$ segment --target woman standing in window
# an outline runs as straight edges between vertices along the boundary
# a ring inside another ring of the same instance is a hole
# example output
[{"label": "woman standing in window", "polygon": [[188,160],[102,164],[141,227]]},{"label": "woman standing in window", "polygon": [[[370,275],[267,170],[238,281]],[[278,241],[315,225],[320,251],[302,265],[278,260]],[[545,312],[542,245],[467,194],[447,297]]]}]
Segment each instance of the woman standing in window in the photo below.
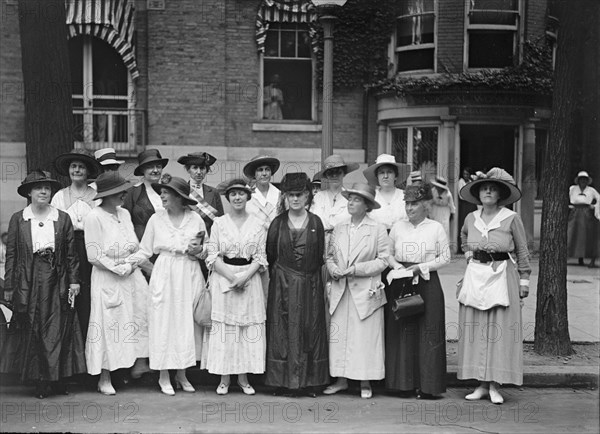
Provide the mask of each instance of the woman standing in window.
[{"label": "woman standing in window", "polygon": [[76,296],[79,292],[78,261],[72,223],[68,214],[50,205],[52,192],[60,188],[59,182],[51,178],[49,173],[37,170],[29,174],[17,189],[17,193],[31,202],[28,206],[11,217],[8,233],[6,259],[5,291],[12,296],[13,314],[9,335],[0,358],[0,373],[18,373],[22,382],[36,382],[35,396],[43,398],[54,392],[66,393],[66,386],[60,382],[63,378],[85,372],[84,345],[78,319],[72,310]]}]

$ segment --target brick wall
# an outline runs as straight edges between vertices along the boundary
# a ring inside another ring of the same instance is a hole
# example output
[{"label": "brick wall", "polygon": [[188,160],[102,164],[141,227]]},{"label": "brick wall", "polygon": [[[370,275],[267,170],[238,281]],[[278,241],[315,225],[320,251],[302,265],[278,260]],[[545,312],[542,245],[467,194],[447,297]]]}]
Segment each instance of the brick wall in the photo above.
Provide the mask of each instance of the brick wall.
[{"label": "brick wall", "polygon": [[463,0],[438,0],[438,16],[437,63],[437,72],[442,73],[447,71],[453,73],[459,73],[463,71],[463,56],[465,16],[465,4]]},{"label": "brick wall", "polygon": [[528,0],[525,5],[525,40],[530,39],[535,40],[545,34],[547,2],[546,0]]}]

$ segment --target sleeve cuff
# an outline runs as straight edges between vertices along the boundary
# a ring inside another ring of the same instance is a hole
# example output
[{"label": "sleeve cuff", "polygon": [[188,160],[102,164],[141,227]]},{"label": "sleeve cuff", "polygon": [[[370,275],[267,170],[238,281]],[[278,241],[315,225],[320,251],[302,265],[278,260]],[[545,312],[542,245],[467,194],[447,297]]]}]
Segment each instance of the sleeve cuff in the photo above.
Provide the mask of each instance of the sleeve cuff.
[{"label": "sleeve cuff", "polygon": [[424,280],[428,281],[430,279],[430,275],[429,271],[430,271],[429,265],[425,263],[420,263],[422,264],[418,264],[418,266],[421,272],[421,274]]},{"label": "sleeve cuff", "polygon": [[528,279],[520,279],[519,281],[519,285],[522,286],[529,286],[530,282],[530,280]]}]

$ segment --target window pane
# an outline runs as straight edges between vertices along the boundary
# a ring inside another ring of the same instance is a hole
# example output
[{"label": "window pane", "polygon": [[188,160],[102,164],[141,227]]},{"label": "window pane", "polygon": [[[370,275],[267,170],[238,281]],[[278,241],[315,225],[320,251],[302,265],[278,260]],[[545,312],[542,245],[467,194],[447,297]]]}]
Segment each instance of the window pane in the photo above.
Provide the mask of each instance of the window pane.
[{"label": "window pane", "polygon": [[514,11],[518,10],[518,0],[470,0],[471,10],[510,10]]},{"label": "window pane", "polygon": [[93,38],[92,42],[93,64],[93,91],[94,95],[127,95],[127,70],[119,54],[110,46],[97,38]]},{"label": "window pane", "polygon": [[402,163],[407,163],[408,128],[402,128],[400,129],[392,129],[392,153],[395,157],[397,162]]},{"label": "window pane", "polygon": [[407,71],[428,70],[434,70],[434,48],[429,49],[402,51],[397,53],[397,70],[401,72]]},{"label": "window pane", "polygon": [[68,43],[69,49],[71,80],[72,84],[71,85],[73,94],[82,95],[83,93],[83,37],[70,38]]},{"label": "window pane", "polygon": [[298,57],[309,58],[311,57],[311,43],[309,33],[306,31],[298,31]]},{"label": "window pane", "polygon": [[396,31],[398,47],[405,46],[432,43],[434,42],[434,24],[435,18],[432,14],[421,16],[400,18],[397,20]]},{"label": "window pane", "polygon": [[410,15],[417,14],[425,12],[430,12],[434,11],[434,0],[401,0],[399,3],[399,7],[400,15]]},{"label": "window pane", "polygon": [[281,57],[296,57],[296,31],[281,31]]},{"label": "window pane", "polygon": [[265,45],[265,56],[270,57],[278,57],[279,53],[279,30],[268,30]]},{"label": "window pane", "polygon": [[413,130],[413,167],[415,170],[421,167],[422,163],[429,162],[437,166],[438,129],[437,127],[415,127]]},{"label": "window pane", "polygon": [[499,68],[513,65],[513,46],[514,32],[508,31],[469,31],[469,68]]},{"label": "window pane", "polygon": [[517,24],[517,14],[511,12],[493,11],[475,11],[470,13],[470,17],[469,20],[470,24],[482,24],[505,25],[511,25],[513,26]]},{"label": "window pane", "polygon": [[[311,120],[312,84],[312,66],[310,60],[276,60],[264,59],[264,81],[265,85],[263,93],[263,118],[268,119]],[[272,85],[275,81],[276,85]]]}]

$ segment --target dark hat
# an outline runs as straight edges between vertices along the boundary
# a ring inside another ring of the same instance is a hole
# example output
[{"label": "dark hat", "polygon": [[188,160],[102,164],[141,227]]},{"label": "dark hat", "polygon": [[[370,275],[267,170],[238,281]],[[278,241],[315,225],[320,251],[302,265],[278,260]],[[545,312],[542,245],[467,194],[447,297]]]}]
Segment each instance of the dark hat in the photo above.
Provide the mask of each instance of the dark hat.
[{"label": "dark hat", "polygon": [[351,188],[346,190],[342,191],[341,195],[347,199],[350,194],[355,194],[360,196],[367,201],[370,205],[371,209],[377,209],[381,207],[379,203],[375,199],[376,192],[374,186],[364,183],[354,183]]},{"label": "dark hat", "polygon": [[115,171],[110,171],[100,174],[96,180],[97,193],[93,200],[102,198],[125,191],[131,188],[132,184]]},{"label": "dark hat", "polygon": [[342,156],[336,154],[332,154],[324,160],[322,170],[322,175],[326,177],[329,170],[339,168],[343,170],[345,175],[348,173],[358,169],[360,164],[356,163],[352,163],[346,164]]},{"label": "dark hat", "polygon": [[404,202],[413,202],[429,200],[433,198],[431,190],[431,186],[419,182],[416,184],[412,184],[406,187],[404,193]]},{"label": "dark hat", "polygon": [[308,191],[312,190],[312,185],[310,179],[306,173],[302,172],[294,172],[285,174],[280,184],[280,188],[283,193]]},{"label": "dark hat", "polygon": [[183,179],[179,177],[174,177],[168,174],[163,174],[161,178],[161,183],[152,183],[151,185],[154,191],[159,194],[162,188],[166,188],[174,192],[184,200],[184,204],[192,205],[196,205],[198,202],[190,197],[190,185]]},{"label": "dark hat", "polygon": [[473,204],[481,204],[479,197],[479,189],[482,183],[487,182],[497,183],[506,193],[499,198],[498,205],[501,206],[511,204],[517,201],[521,198],[521,192],[516,185],[513,177],[503,169],[496,167],[494,167],[485,174],[478,172],[475,180],[462,187],[459,194],[462,199]]},{"label": "dark hat", "polygon": [[96,178],[102,169],[100,163],[93,157],[91,152],[86,149],[74,149],[67,153],[60,154],[54,161],[54,165],[56,170],[60,175],[69,176],[69,170],[70,164],[74,161],[80,161],[85,164],[88,173],[87,174],[88,179]]},{"label": "dark hat", "polygon": [[150,163],[157,163],[161,164],[163,168],[166,166],[169,160],[162,158],[160,152],[156,149],[147,149],[138,154],[138,165],[134,171],[134,175],[139,176],[143,176],[143,166],[144,166]]},{"label": "dark hat", "polygon": [[382,154],[377,157],[376,162],[372,165],[363,170],[363,173],[368,182],[373,185],[378,185],[379,183],[377,177],[377,169],[382,166],[391,166],[396,168],[398,175],[398,179],[404,180],[408,174],[410,170],[410,165],[403,163],[398,163],[393,155],[386,154]]},{"label": "dark hat", "polygon": [[248,193],[250,198],[252,194],[252,190],[250,186],[248,186],[245,180],[240,178],[232,178],[234,179],[229,179],[221,183],[216,187],[218,191],[226,197],[230,191],[236,189],[244,191]]},{"label": "dark hat", "polygon": [[48,183],[51,185],[51,189],[55,192],[61,188],[61,184],[56,180],[52,178],[50,173],[46,171],[39,170],[35,170],[28,174],[21,184],[17,189],[18,194],[28,199],[28,195],[33,187],[37,184],[44,183]]},{"label": "dark hat", "polygon": [[103,166],[110,165],[120,165],[124,163],[124,160],[116,160],[116,152],[114,148],[103,148],[96,151],[94,153],[95,158],[99,164]]},{"label": "dark hat", "polygon": [[433,185],[442,189],[447,190],[449,191],[448,184],[447,180],[443,177],[439,176],[436,176],[434,181],[429,182]]},{"label": "dark hat", "polygon": [[280,161],[276,158],[268,156],[257,156],[253,158],[244,166],[243,171],[244,175],[250,179],[253,179],[255,176],[256,169],[262,166],[269,166],[271,169],[271,174],[273,174],[279,169],[280,165]]},{"label": "dark hat", "polygon": [[194,165],[210,167],[218,160],[215,157],[205,152],[199,152],[197,153],[191,153],[184,156],[178,158],[177,162],[183,165]]}]

